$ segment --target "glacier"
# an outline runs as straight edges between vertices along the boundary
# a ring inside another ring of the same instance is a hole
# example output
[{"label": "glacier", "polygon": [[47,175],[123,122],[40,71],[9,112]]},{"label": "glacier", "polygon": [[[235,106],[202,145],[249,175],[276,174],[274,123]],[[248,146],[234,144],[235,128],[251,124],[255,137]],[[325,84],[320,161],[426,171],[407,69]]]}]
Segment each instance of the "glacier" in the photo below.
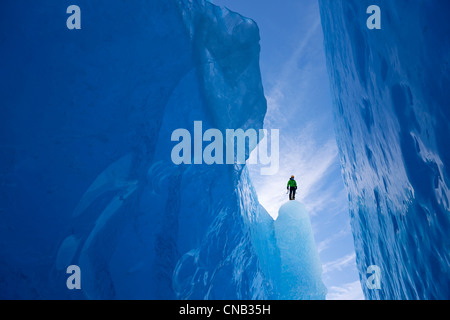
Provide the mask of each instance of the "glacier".
[{"label": "glacier", "polygon": [[[17,0],[3,3],[0,22],[0,96],[1,106],[0,133],[0,299],[324,299],[326,292],[320,278],[321,270],[306,213],[302,208],[291,209],[303,215],[296,218],[289,214],[275,222],[259,203],[245,165],[174,165],[171,161],[171,133],[178,128],[192,129],[194,121],[202,121],[204,129],[262,129],[267,105],[264,95],[259,67],[259,29],[254,21],[203,0],[78,1],[82,11],[82,30],[68,30],[65,25],[66,11],[64,4],[49,0],[32,2]],[[68,265],[79,265],[81,272],[81,290],[67,290]],[[305,259],[285,260],[290,249],[302,254]],[[299,274],[307,260],[312,269]],[[306,247],[295,247],[304,238]],[[297,288],[288,287],[288,283],[300,284]]]},{"label": "glacier", "polygon": [[[334,102],[335,131],[339,149],[342,173],[349,197],[351,221],[362,288],[367,299],[450,299],[449,259],[450,193],[450,97],[448,91],[450,84],[450,27],[447,16],[450,9],[450,2],[445,0],[390,1],[344,0],[319,0],[327,62]],[[378,5],[381,10],[381,30],[370,30],[366,27],[367,9],[371,5]],[[380,288],[371,289],[366,285],[367,271],[373,264],[381,269]]]},{"label": "glacier", "polygon": [[282,299],[290,299],[293,297],[300,300],[321,300],[325,299],[327,291],[322,281],[322,268],[315,242],[313,232],[309,215],[304,205],[297,201],[289,201],[281,206],[278,212],[278,216],[274,223],[276,243],[280,251],[281,275],[278,285],[281,289],[277,290],[283,294]]}]

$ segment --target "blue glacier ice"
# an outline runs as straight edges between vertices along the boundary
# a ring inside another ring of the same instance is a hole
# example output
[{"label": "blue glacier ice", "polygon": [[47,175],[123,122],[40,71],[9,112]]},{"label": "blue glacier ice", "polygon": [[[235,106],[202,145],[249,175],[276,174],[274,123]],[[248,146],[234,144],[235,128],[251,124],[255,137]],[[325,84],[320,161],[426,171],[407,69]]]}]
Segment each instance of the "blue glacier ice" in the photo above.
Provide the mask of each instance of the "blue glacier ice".
[{"label": "blue glacier ice", "polygon": [[276,242],[280,252],[281,268],[281,277],[277,285],[283,289],[278,291],[283,293],[282,299],[289,299],[292,297],[302,300],[320,300],[325,298],[327,291],[322,281],[322,268],[315,242],[309,216],[307,211],[303,204],[297,201],[290,201],[280,207],[277,218],[274,224]]},{"label": "blue glacier ice", "polygon": [[[194,121],[202,121],[203,128],[260,129],[263,125],[266,108],[259,67],[259,33],[256,22],[201,0],[77,1],[82,11],[82,30],[67,30],[66,4],[48,0],[42,1],[8,0],[2,4],[0,24],[0,113],[0,299],[297,299],[324,296],[322,287],[287,289],[284,284],[289,282],[308,285],[307,273],[297,276],[294,270],[302,270],[302,260],[287,261],[285,255],[293,241],[303,239],[300,220],[289,217],[276,223],[258,202],[245,165],[175,165],[171,162],[172,132],[179,128],[193,129]],[[66,288],[67,267],[74,264],[81,268],[81,290],[70,291]],[[314,261],[314,281],[319,281],[318,261]],[[287,223],[290,227],[290,236],[282,235]]]},{"label": "blue glacier ice", "polygon": [[[319,0],[327,61],[334,101],[335,128],[340,154],[343,177],[348,191],[357,262],[365,295],[369,299],[450,299],[449,259],[450,193],[450,71],[450,25],[448,21],[450,2],[446,0],[389,1],[347,0]],[[370,30],[366,27],[367,9],[371,5],[378,5],[381,10],[381,30]],[[367,267],[377,265],[381,269],[380,289],[371,289],[366,285]]]}]

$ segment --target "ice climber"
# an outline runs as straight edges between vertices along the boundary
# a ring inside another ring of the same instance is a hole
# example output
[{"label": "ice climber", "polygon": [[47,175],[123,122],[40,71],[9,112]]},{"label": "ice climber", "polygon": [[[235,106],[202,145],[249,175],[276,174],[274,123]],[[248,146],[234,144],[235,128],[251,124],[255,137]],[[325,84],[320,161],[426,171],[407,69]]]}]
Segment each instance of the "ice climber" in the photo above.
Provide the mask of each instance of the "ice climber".
[{"label": "ice climber", "polygon": [[291,200],[295,200],[295,195],[297,188],[297,184],[295,180],[293,174],[287,184],[287,188],[290,192],[289,193],[289,199]]}]

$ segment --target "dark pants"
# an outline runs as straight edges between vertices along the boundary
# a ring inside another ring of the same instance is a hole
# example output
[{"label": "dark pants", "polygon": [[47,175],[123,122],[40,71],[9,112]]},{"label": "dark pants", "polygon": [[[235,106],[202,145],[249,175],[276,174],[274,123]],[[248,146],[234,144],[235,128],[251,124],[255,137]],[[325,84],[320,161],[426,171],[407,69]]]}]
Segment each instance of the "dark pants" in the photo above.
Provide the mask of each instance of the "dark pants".
[{"label": "dark pants", "polygon": [[295,200],[295,196],[296,190],[298,188],[294,187],[290,187],[290,191],[289,198],[291,200]]}]

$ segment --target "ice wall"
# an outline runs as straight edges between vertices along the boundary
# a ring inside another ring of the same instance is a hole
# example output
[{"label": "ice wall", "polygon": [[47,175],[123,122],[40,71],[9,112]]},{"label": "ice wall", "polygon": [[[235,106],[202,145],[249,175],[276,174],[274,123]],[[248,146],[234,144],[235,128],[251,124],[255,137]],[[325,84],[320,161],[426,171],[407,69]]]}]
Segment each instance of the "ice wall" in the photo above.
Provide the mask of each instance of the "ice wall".
[{"label": "ice wall", "polygon": [[[273,297],[273,285],[257,255],[258,235],[251,231],[251,221],[264,218],[244,166],[174,165],[171,161],[171,135],[174,129],[185,128],[192,132],[194,121],[203,121],[203,128],[235,129],[262,128],[266,107],[259,71],[259,33],[255,22],[201,0],[76,1],[82,12],[82,30],[66,29],[66,5],[63,1],[2,1],[0,24],[0,99],[1,103],[0,136],[0,298],[117,299],[189,299],[253,299]],[[72,264],[80,265],[82,286],[80,292],[66,289],[66,267]]]},{"label": "ice wall", "polygon": [[[334,100],[335,125],[343,176],[348,192],[357,259],[365,295],[370,299],[449,299],[449,239],[450,117],[449,74],[450,28],[448,17],[450,2],[445,0],[419,0],[415,1],[319,0],[328,66]],[[369,30],[366,26],[368,5],[378,5],[381,9],[381,30]],[[366,285],[367,269],[371,264],[381,267],[381,289],[369,289]]]}]

